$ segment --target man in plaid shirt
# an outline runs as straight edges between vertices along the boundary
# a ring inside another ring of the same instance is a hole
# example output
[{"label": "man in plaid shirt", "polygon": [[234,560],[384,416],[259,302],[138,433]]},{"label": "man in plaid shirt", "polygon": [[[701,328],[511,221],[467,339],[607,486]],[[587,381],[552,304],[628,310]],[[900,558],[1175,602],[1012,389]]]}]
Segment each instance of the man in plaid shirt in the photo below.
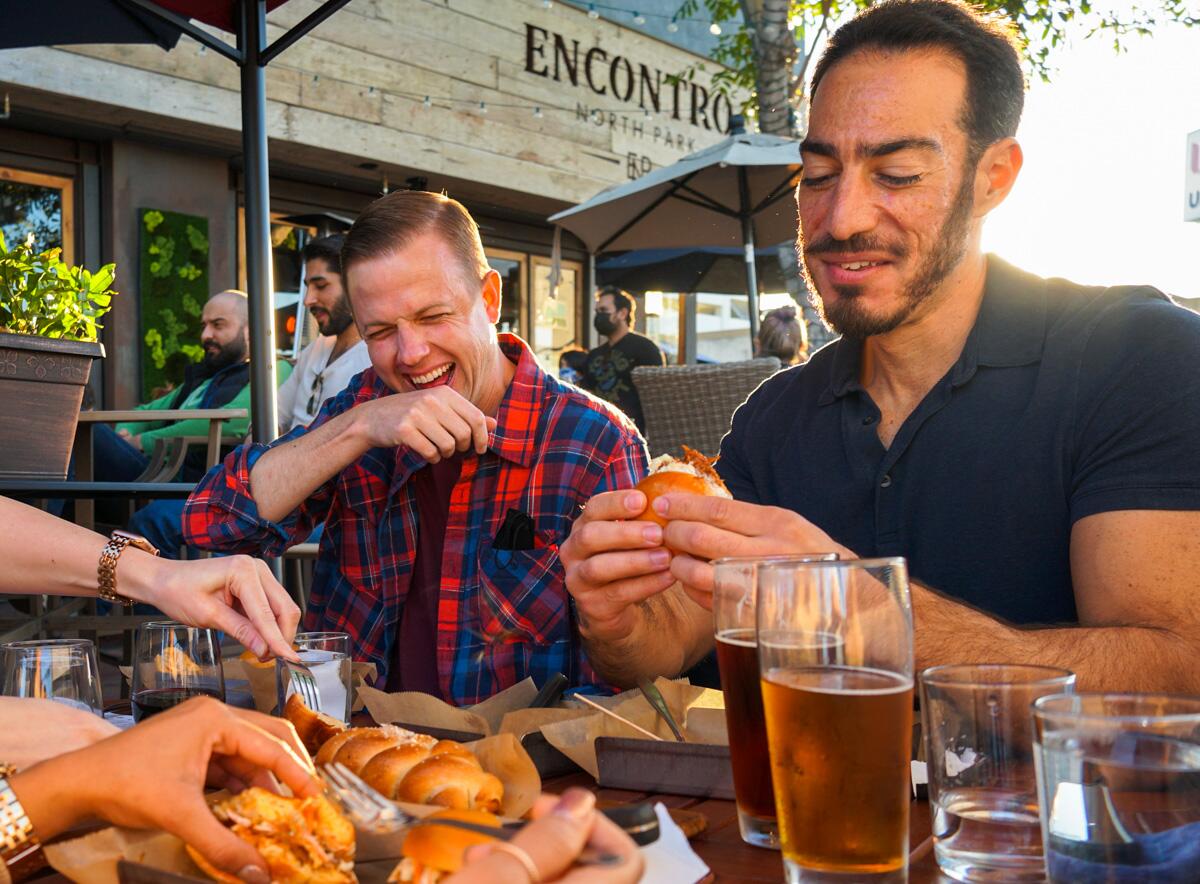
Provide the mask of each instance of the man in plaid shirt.
[{"label": "man in plaid shirt", "polygon": [[183,524],[188,543],[210,550],[278,555],[325,523],[304,629],[350,633],[356,659],[375,662],[387,690],[422,690],[456,704],[475,703],[530,676],[539,684],[561,671],[574,686],[600,683],[584,655],[558,549],[586,501],[597,493],[631,487],[647,472],[646,446],[628,419],[605,404],[543,372],[523,340],[495,332],[501,301],[500,277],[487,263],[475,223],[460,204],[441,195],[407,190],[384,197],[367,208],[351,229],[342,254],[343,276],[372,365],[323,406],[315,420],[269,445],[243,445],[206,476],[187,503]]}]

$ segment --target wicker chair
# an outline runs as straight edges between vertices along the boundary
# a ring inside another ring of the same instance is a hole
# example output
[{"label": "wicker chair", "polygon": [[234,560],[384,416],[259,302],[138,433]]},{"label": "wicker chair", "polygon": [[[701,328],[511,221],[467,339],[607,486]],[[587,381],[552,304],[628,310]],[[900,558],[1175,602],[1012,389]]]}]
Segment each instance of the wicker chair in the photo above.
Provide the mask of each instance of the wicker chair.
[{"label": "wicker chair", "polygon": [[782,365],[776,357],[770,357],[737,362],[718,364],[634,368],[632,377],[639,394],[645,419],[648,445],[652,456],[667,453],[679,456],[682,443],[710,456],[718,453],[720,440],[728,430],[733,412],[761,382],[778,371]]}]

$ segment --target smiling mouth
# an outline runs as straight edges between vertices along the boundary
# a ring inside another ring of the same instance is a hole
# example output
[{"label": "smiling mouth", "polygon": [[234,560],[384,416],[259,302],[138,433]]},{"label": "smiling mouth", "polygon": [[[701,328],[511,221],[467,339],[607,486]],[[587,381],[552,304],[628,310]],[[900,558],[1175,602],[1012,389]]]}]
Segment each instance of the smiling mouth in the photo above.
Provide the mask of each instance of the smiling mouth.
[{"label": "smiling mouth", "polygon": [[415,387],[419,389],[429,388],[449,383],[453,375],[454,363],[447,363],[427,373],[419,375],[407,375],[407,380]]}]

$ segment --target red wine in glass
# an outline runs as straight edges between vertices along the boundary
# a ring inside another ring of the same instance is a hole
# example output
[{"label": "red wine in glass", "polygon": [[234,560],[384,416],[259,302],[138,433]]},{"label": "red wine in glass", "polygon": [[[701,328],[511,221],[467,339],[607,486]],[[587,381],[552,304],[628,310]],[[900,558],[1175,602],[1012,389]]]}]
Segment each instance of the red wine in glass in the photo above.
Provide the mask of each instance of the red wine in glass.
[{"label": "red wine in glass", "polygon": [[165,711],[194,697],[205,696],[222,699],[221,692],[214,688],[194,687],[166,688],[145,690],[133,695],[131,699],[132,712],[135,722],[139,722],[158,713]]}]

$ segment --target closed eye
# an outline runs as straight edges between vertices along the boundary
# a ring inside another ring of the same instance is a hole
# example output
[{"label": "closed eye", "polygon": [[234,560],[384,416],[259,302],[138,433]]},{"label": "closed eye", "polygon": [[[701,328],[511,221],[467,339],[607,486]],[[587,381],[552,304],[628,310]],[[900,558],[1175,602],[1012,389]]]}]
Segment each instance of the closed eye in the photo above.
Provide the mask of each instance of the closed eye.
[{"label": "closed eye", "polygon": [[835,173],[818,176],[806,176],[801,178],[801,186],[812,188],[820,187],[830,182],[835,177]]},{"label": "closed eye", "polygon": [[901,187],[911,185],[920,181],[923,176],[919,174],[904,176],[896,176],[880,173],[878,177],[884,184],[894,187]]}]

